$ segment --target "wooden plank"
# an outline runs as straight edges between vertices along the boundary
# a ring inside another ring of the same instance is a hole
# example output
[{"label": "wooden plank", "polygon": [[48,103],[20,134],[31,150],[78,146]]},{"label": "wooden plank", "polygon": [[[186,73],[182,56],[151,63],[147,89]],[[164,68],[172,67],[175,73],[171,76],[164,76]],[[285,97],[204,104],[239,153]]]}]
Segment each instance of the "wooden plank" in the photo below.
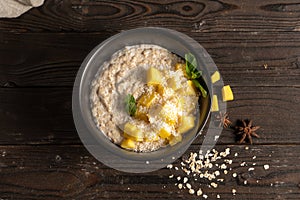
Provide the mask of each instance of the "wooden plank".
[{"label": "wooden plank", "polygon": [[[71,103],[71,98],[72,88],[0,88],[0,144],[76,144],[80,143],[73,123]],[[254,124],[262,127],[257,133],[261,135],[261,139],[254,139],[255,144],[271,144],[275,143],[282,144],[300,144],[300,139],[299,134],[300,126],[299,122],[300,116],[296,111],[300,110],[300,88],[284,87],[232,87],[235,97],[235,101],[228,102],[228,109],[230,118],[233,122],[238,119],[245,119],[250,118],[254,120]],[[220,142],[227,144],[235,142],[235,136],[232,131],[226,130],[221,136]],[[195,143],[202,142],[203,137],[201,137]]]},{"label": "wooden plank", "polygon": [[120,0],[122,1],[114,1],[73,0],[69,1],[46,1],[43,6],[31,10],[17,19],[5,19],[1,20],[0,29],[10,32],[81,32],[92,31],[103,32],[126,29],[144,26],[165,26],[186,31],[186,30],[204,32],[208,31],[213,32],[225,31],[252,32],[284,31],[299,31],[299,1],[295,0],[278,1],[274,0],[264,1],[255,0],[251,1],[239,1],[235,0],[215,1],[207,1],[203,0],[195,1],[180,1],[170,0],[157,2],[156,0],[146,1]]},{"label": "wooden plank", "polygon": [[72,110],[72,88],[36,88],[32,89],[28,88],[16,89],[5,89],[1,88],[0,109],[1,128],[0,133],[0,143],[3,144],[11,143],[16,144],[29,144],[74,143],[79,143],[80,141],[77,135],[73,122],[72,113],[71,108]]},{"label": "wooden plank", "polygon": [[[188,194],[188,190],[179,190],[174,184],[178,182],[175,178],[169,179],[170,175],[193,178],[188,176],[181,170],[170,170],[165,168],[155,172],[140,174],[123,173],[107,167],[95,160],[81,145],[61,146],[52,145],[50,146],[0,146],[0,193],[2,199],[94,199],[184,199],[194,199],[198,196]],[[243,145],[230,146],[220,145],[215,148],[219,151],[224,151],[228,146],[231,150],[231,154],[227,158],[233,160],[231,166],[232,170],[226,175],[221,177],[225,179],[216,189],[210,188],[201,178],[197,181],[189,181],[195,189],[201,187],[204,193],[208,195],[209,199],[216,199],[217,193],[224,199],[297,199],[300,194],[299,186],[300,180],[300,163],[299,159],[300,153],[300,145],[267,145],[251,146],[247,151]],[[199,150],[199,146],[194,145],[184,155],[188,155],[189,151],[196,152]],[[173,163],[174,166],[180,167],[181,158]],[[266,164],[270,165],[270,169],[266,170],[262,167]],[[231,191],[234,188],[237,192],[234,197]],[[237,178],[232,177],[232,173],[237,173]],[[249,167],[254,167],[255,171],[249,171]],[[241,162],[245,162],[247,166],[241,166]],[[233,155],[238,152],[237,158]],[[248,184],[243,184],[245,180]],[[255,160],[252,156],[256,156]]]},{"label": "wooden plank", "polygon": [[[86,55],[98,44],[110,36],[103,33],[85,33],[81,34],[69,33],[26,33],[22,34],[0,33],[0,75],[0,86],[10,85],[23,87],[38,86],[72,86],[78,69]],[[190,35],[204,46],[212,56],[218,67],[225,82],[235,86],[299,86],[300,78],[300,32],[291,36],[286,33],[279,33],[274,36],[269,34],[264,38],[250,35],[251,33],[233,35],[229,33],[218,32],[220,33],[194,33]],[[262,41],[257,41],[259,37]],[[282,38],[282,41],[277,39]]]}]

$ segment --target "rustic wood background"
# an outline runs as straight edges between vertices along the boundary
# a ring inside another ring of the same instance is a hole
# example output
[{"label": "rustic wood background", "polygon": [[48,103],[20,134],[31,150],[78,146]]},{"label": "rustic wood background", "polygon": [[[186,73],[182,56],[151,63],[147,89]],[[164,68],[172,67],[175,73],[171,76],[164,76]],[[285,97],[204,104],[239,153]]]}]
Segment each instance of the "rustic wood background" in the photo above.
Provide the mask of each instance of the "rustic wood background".
[{"label": "rustic wood background", "polygon": [[[200,0],[186,1],[180,0],[140,1],[127,0],[115,1],[71,0],[46,0],[43,6],[33,9],[16,19],[0,19],[0,199],[157,199],[201,199],[185,190],[180,190],[175,186],[176,180],[167,178],[172,172],[166,168],[155,172],[138,175],[120,172],[105,166],[93,158],[82,145],[73,124],[71,106],[71,96],[73,81],[81,63],[90,50],[105,39],[123,30],[139,27],[156,26],[174,29],[185,33],[203,45],[211,55],[219,68],[225,83],[232,85],[236,100],[228,103],[231,120],[250,118],[262,127],[258,132],[262,138],[253,140],[255,144],[245,151],[245,145],[238,145],[232,132],[224,130],[215,149],[222,150],[230,146],[233,154],[239,151],[239,156],[233,159],[235,166],[232,170],[238,174],[237,178],[230,177],[216,189],[205,189],[209,199],[215,199],[218,193],[222,199],[300,199],[300,66],[300,0]],[[257,170],[251,172],[238,164],[244,161],[251,163],[256,155]],[[198,151],[203,137],[194,142],[189,151]],[[270,170],[263,170],[263,164],[270,164]],[[231,192],[232,187],[238,191],[234,197]],[[179,164],[181,160],[177,160],[174,165]],[[245,179],[249,184],[243,185]]]}]

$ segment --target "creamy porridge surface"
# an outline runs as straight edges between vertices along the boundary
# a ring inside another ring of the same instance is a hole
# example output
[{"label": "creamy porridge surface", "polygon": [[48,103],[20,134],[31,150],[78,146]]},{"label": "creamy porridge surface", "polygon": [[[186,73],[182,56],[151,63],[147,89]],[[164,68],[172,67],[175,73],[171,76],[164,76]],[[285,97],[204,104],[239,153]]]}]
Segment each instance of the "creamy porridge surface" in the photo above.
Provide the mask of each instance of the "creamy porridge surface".
[{"label": "creamy porridge surface", "polygon": [[[195,115],[196,106],[198,102],[198,93],[192,91],[186,95],[186,91],[192,86],[184,75],[185,71],[177,67],[184,64],[184,60],[176,55],[161,47],[154,45],[137,45],[126,47],[115,53],[109,61],[105,62],[92,82],[91,89],[91,104],[92,114],[96,124],[101,131],[114,143],[120,145],[124,148],[124,140],[131,140],[132,138],[125,134],[124,129],[136,130],[137,129],[143,132],[142,139],[138,136],[131,141],[130,145],[126,142],[125,149],[129,145],[131,150],[141,152],[147,152],[156,150],[171,143],[171,140],[181,137],[179,125],[186,119],[191,121],[188,123],[194,123],[191,116]],[[132,94],[137,101],[138,105],[138,112],[137,117],[132,117],[126,112],[124,104],[125,99],[128,94]],[[148,72],[153,69],[162,75],[160,84],[147,84]],[[157,117],[165,114],[168,121]],[[174,117],[169,118],[172,113]],[[146,98],[146,102],[142,100]]]}]

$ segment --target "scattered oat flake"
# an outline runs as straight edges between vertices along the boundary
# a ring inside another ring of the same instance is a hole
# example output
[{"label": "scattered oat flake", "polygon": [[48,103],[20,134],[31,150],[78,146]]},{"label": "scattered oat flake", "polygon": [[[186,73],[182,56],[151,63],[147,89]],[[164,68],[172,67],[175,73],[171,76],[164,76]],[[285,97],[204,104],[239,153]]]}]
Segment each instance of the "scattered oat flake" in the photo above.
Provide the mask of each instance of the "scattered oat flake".
[{"label": "scattered oat flake", "polygon": [[178,167],[175,167],[175,170],[178,170]]},{"label": "scattered oat flake", "polygon": [[195,190],[194,192],[194,189],[189,189],[189,193],[192,194],[194,194]]},{"label": "scattered oat flake", "polygon": [[174,167],[172,166],[174,165],[171,164],[167,165],[168,170],[169,169],[172,169]]},{"label": "scattered oat flake", "polygon": [[183,183],[187,183],[188,181],[188,179],[189,178],[185,177],[184,176]]},{"label": "scattered oat flake", "polygon": [[177,180],[180,181],[181,179],[180,175],[179,177],[178,175]]},{"label": "scattered oat flake", "polygon": [[236,193],[236,189],[232,189],[232,194],[235,195]]},{"label": "scattered oat flake", "polygon": [[246,162],[243,162],[239,165],[241,166],[245,166]]},{"label": "scattered oat flake", "polygon": [[256,159],[256,156],[253,156],[252,159]]},{"label": "scattered oat flake", "polygon": [[211,184],[212,187],[217,188],[218,186],[219,185],[213,182]]},{"label": "scattered oat flake", "polygon": [[229,173],[228,172],[227,170],[224,170],[224,173],[225,175]]},{"label": "scattered oat flake", "polygon": [[197,196],[203,195],[201,194],[203,193],[200,187],[197,192]]},{"label": "scattered oat flake", "polygon": [[247,146],[246,145],[245,150],[248,150],[250,148]]},{"label": "scattered oat flake", "polygon": [[234,156],[237,157],[238,155],[238,153],[235,153]]},{"label": "scattered oat flake", "polygon": [[256,169],[252,167],[247,170],[249,171],[254,171]]},{"label": "scattered oat flake", "polygon": [[175,176],[173,174],[169,176],[169,178],[173,178]]},{"label": "scattered oat flake", "polygon": [[269,169],[269,165],[267,163],[265,166],[264,164],[264,169],[267,170]]},{"label": "scattered oat flake", "polygon": [[219,200],[221,198],[219,194],[216,196]]},{"label": "scattered oat flake", "polygon": [[189,189],[191,189],[191,184],[187,183],[186,182],[186,187]]},{"label": "scattered oat flake", "polygon": [[247,180],[245,180],[244,183],[245,186],[247,184]]},{"label": "scattered oat flake", "polygon": [[179,185],[178,183],[178,188],[181,189],[182,189],[183,185],[180,183]]},{"label": "scattered oat flake", "polygon": [[232,175],[233,177],[237,177],[237,173],[233,173]]},{"label": "scattered oat flake", "polygon": [[203,198],[207,199],[209,197],[205,194],[203,194]]}]

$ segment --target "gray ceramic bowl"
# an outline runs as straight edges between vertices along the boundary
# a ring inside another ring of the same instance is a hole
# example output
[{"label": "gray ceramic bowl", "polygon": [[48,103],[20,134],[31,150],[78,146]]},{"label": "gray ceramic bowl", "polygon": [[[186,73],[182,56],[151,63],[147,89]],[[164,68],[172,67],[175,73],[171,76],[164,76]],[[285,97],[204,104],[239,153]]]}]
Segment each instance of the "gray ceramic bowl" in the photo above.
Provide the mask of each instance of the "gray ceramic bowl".
[{"label": "gray ceramic bowl", "polygon": [[[209,66],[215,67],[214,63],[204,48],[191,38],[179,32],[173,30],[162,28],[148,27],[150,28],[141,28],[125,31],[111,37],[100,44],[92,50],[83,62],[77,75],[73,91],[73,108],[72,106],[74,121],[80,138],[85,146],[93,156],[106,165],[121,171],[132,172],[144,172],[153,171],[163,167],[170,163],[182,155],[201,131],[206,123],[210,113],[211,103],[212,89],[210,77]],[[100,67],[102,66],[103,62],[108,61],[113,54],[124,47],[139,44],[152,44],[161,46],[178,55],[183,58],[186,53],[191,52],[196,58],[198,63],[198,67],[203,73],[203,83],[206,87],[208,91],[208,97],[199,99],[200,117],[197,121],[196,125],[192,130],[185,134],[181,142],[173,146],[168,146],[152,152],[144,153],[139,153],[125,150],[114,144],[97,128],[94,122],[90,107],[90,99],[91,83]]]}]

